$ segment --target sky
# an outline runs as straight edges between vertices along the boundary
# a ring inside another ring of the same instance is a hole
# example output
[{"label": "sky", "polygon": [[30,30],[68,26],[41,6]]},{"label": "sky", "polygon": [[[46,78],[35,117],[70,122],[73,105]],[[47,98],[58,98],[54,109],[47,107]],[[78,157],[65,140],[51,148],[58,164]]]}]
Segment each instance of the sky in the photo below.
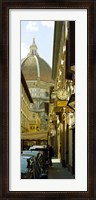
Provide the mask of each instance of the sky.
[{"label": "sky", "polygon": [[52,66],[52,62],[53,46],[54,30],[54,21],[21,21],[21,59],[25,57],[26,57],[29,52],[29,48],[32,43],[33,39],[34,38],[35,38],[35,42],[38,48],[38,52],[39,56],[45,60],[50,66],[51,68]]}]

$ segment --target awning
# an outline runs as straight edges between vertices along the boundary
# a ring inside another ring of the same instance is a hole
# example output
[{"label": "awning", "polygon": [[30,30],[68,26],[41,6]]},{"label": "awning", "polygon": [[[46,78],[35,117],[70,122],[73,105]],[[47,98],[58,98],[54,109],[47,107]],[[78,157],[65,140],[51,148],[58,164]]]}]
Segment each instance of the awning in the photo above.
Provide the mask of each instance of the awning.
[{"label": "awning", "polygon": [[38,132],[26,132],[28,133],[24,132],[26,133],[21,133],[21,139],[24,140],[28,140],[26,139],[31,140],[40,140],[38,139],[43,140],[47,140],[48,132],[44,131],[40,131]]}]

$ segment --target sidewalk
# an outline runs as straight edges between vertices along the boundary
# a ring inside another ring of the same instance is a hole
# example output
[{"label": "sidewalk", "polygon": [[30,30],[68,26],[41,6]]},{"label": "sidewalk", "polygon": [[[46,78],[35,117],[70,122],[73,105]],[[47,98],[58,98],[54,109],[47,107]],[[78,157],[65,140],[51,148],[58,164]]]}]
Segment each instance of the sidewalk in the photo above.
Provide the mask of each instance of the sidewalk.
[{"label": "sidewalk", "polygon": [[67,168],[62,167],[62,164],[61,164],[59,159],[52,159],[52,163],[53,163],[52,167],[49,167],[48,172],[48,179],[74,179],[74,176],[69,172]]}]

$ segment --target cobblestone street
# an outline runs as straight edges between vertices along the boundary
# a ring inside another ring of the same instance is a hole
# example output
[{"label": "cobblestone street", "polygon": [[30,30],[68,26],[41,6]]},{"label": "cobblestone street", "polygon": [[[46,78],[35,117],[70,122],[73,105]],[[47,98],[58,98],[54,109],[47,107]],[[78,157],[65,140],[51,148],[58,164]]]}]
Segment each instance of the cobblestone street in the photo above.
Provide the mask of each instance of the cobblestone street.
[{"label": "cobblestone street", "polygon": [[74,179],[74,176],[69,172],[67,168],[62,167],[62,164],[61,164],[59,159],[52,159],[52,163],[53,163],[52,167],[49,167],[48,172],[48,179]]}]

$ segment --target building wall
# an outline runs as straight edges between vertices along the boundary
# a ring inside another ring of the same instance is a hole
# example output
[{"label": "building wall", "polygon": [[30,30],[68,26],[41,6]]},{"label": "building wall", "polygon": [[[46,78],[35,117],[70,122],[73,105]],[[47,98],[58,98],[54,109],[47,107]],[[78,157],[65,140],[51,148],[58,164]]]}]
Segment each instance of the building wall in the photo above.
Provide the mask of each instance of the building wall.
[{"label": "building wall", "polygon": [[71,172],[72,168],[72,130],[69,129],[69,169]]},{"label": "building wall", "polygon": [[30,102],[27,95],[22,83],[21,84],[21,132],[28,132],[30,129],[29,125],[31,116],[30,106]]},{"label": "building wall", "polygon": [[[68,92],[68,96],[67,100],[69,103],[69,100],[72,94],[75,94],[75,57],[73,51],[75,52],[75,39],[74,41],[75,35],[75,22],[62,21],[62,22],[56,21],[58,22],[55,22],[54,42],[53,53],[53,61],[52,72],[52,76],[55,82],[54,92],[65,87],[65,88]],[[59,143],[60,145],[60,149],[61,153],[60,154],[62,165],[62,166],[67,167],[68,167],[71,172],[73,173],[74,164],[75,152],[74,154],[75,145],[75,141],[74,143],[75,137],[75,132],[73,136],[73,134],[71,129],[69,129],[69,125],[74,125],[75,125],[75,120],[73,124],[72,120],[72,116],[71,115],[69,120],[68,122],[67,115],[74,113],[72,112],[75,112],[75,109],[71,110],[69,106],[68,105],[64,106],[62,106],[62,110],[64,107],[64,111],[62,111],[57,107],[59,107],[58,104],[55,110],[56,114],[59,113],[60,119],[60,143],[59,142],[59,137],[57,137],[58,139],[57,143],[59,148]],[[71,64],[71,58],[74,60],[73,64]],[[62,119],[64,113],[65,116],[66,114],[65,119]],[[58,101],[59,97],[58,98],[57,96],[56,101]],[[72,68],[71,70],[71,67],[74,67]],[[74,70],[72,70],[73,68],[74,68]],[[56,103],[57,102],[53,103],[56,104]],[[59,156],[59,151],[58,154]],[[73,35],[73,39],[72,37]]]},{"label": "building wall", "polygon": [[31,108],[31,111],[34,112],[38,113],[40,118],[39,129],[48,129],[48,113],[47,115],[45,106],[46,102],[48,106],[49,105],[50,95],[50,85],[51,87],[53,83],[47,83],[38,79],[39,80],[35,80],[27,81],[27,84],[32,98],[34,103],[33,104]]},{"label": "building wall", "polygon": [[58,158],[60,158],[61,145],[60,140],[60,125],[57,130],[57,139],[58,151]]},{"label": "building wall", "polygon": [[39,131],[41,126],[41,120],[39,114],[34,112],[31,112],[31,116],[29,125],[30,127],[30,132]]}]

